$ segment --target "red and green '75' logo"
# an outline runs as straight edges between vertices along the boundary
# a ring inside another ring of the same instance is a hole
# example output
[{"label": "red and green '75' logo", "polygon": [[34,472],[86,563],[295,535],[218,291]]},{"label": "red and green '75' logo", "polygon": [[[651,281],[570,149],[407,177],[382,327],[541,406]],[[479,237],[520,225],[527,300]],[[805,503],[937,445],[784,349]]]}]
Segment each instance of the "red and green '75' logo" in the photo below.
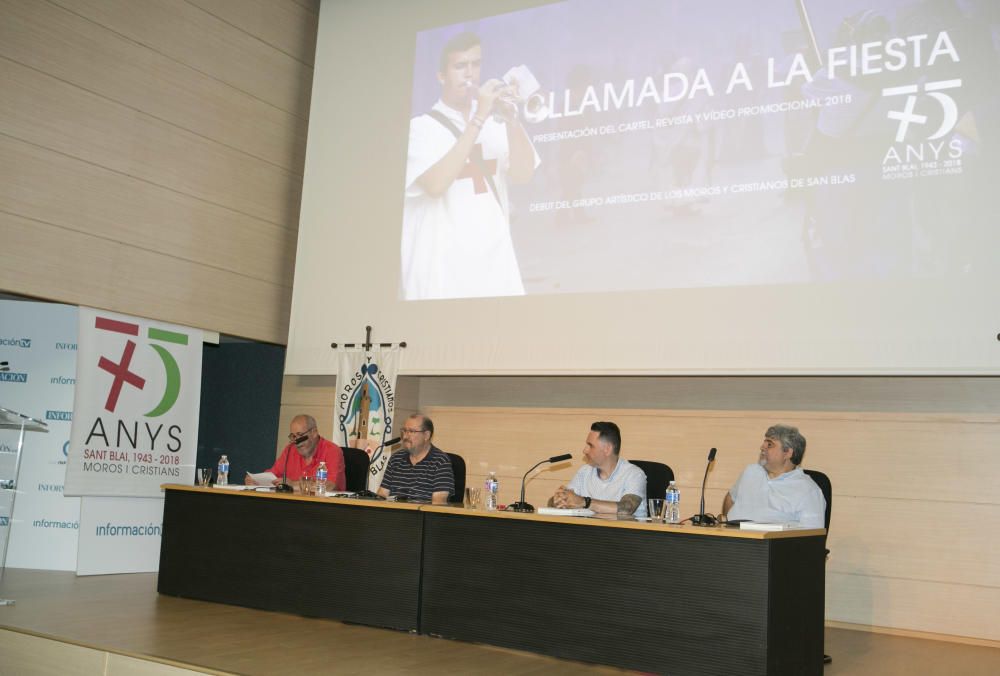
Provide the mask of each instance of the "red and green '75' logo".
[{"label": "red and green '75' logo", "polygon": [[[149,345],[159,356],[165,368],[166,378],[164,391],[158,404],[150,411],[145,414],[146,417],[158,417],[168,412],[176,402],[180,392],[181,382],[181,373],[176,360],[170,352],[158,342],[187,346],[189,337],[185,334],[149,327],[147,337],[151,341]],[[127,339],[122,355],[117,363],[103,356],[98,360],[98,367],[112,375],[113,377],[104,408],[113,413],[116,409],[124,384],[140,390],[145,389],[146,379],[129,369],[138,343],[131,339]],[[97,317],[95,321],[95,329],[138,337],[140,328],[138,324],[119,321],[103,317]]]}]

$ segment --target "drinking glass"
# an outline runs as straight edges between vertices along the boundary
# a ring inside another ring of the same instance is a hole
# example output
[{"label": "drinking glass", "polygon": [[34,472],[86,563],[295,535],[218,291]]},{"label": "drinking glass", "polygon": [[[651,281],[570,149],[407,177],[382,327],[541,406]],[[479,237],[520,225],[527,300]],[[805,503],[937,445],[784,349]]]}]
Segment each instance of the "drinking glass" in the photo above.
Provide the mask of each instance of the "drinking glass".
[{"label": "drinking glass", "polygon": [[303,475],[299,480],[300,492],[304,495],[313,495],[315,491],[315,482],[313,477]]},{"label": "drinking glass", "polygon": [[464,506],[467,509],[478,509],[480,503],[481,493],[481,488],[465,487]]},{"label": "drinking glass", "polygon": [[210,484],[212,476],[212,468],[198,468],[197,475],[198,485],[204,487],[208,487]]},{"label": "drinking glass", "polygon": [[666,502],[664,498],[647,498],[647,504],[650,520],[656,522],[664,522]]}]

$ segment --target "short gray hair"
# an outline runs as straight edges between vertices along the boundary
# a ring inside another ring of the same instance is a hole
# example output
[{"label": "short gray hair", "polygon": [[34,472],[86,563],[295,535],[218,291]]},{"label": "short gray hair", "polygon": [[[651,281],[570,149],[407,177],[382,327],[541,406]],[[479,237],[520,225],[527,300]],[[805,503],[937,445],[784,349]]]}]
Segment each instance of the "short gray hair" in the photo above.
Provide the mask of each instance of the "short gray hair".
[{"label": "short gray hair", "polygon": [[765,433],[765,437],[776,439],[781,445],[783,450],[792,450],[791,462],[796,466],[801,464],[806,448],[806,439],[795,426],[779,425],[770,426]]}]

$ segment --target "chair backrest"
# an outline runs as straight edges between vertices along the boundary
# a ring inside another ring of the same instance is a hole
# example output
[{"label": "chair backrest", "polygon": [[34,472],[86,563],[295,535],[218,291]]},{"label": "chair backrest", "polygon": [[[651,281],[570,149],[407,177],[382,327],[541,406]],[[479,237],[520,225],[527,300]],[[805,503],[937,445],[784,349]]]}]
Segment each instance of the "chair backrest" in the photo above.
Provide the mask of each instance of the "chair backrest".
[{"label": "chair backrest", "polygon": [[464,495],[466,483],[466,464],[462,456],[449,452],[447,453],[451,462],[453,471],[455,488],[455,493],[449,497],[449,502],[454,503],[462,503],[464,499]]},{"label": "chair backrest", "polygon": [[368,472],[370,459],[366,451],[356,448],[344,447],[342,449],[344,457],[346,491],[359,492],[367,489],[368,481]]},{"label": "chair backrest", "polygon": [[663,463],[653,461],[635,460],[628,461],[639,467],[645,473],[647,481],[647,497],[663,497],[665,493],[670,481],[674,480],[674,474],[671,468],[667,465]]},{"label": "chair backrest", "polygon": [[[804,469],[803,471],[817,484],[824,496],[826,503],[826,507],[824,517],[824,527],[827,531],[828,535],[830,525],[832,509],[832,486],[829,477],[824,473],[818,470]],[[823,539],[825,544],[826,538]]]}]

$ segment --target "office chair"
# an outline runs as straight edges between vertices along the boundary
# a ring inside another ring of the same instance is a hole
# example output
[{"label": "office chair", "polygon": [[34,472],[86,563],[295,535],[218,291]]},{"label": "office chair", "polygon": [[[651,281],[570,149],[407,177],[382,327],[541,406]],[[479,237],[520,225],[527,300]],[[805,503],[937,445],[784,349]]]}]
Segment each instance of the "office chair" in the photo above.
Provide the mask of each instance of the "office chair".
[{"label": "office chair", "polygon": [[455,493],[449,496],[448,502],[462,504],[464,499],[464,494],[466,483],[466,464],[463,458],[459,455],[448,452],[447,454],[451,461],[454,478]]},{"label": "office chair", "polygon": [[640,468],[645,474],[647,479],[646,494],[647,498],[654,497],[664,497],[665,493],[670,481],[674,480],[674,474],[672,470],[668,465],[659,462],[642,460],[630,460],[628,461]]},{"label": "office chair", "polygon": [[[818,470],[804,469],[803,471],[817,484],[824,496],[826,504],[824,519],[824,527],[828,533],[824,537],[824,545],[826,556],[828,559],[830,551],[826,546],[831,518],[832,508],[832,486],[829,477],[824,473]],[[832,662],[832,657],[824,652],[823,660],[825,665]]]},{"label": "office chair", "polygon": [[345,470],[345,490],[356,493],[367,489],[368,481],[368,472],[370,459],[366,451],[356,448],[344,447],[342,449],[344,458]]}]

